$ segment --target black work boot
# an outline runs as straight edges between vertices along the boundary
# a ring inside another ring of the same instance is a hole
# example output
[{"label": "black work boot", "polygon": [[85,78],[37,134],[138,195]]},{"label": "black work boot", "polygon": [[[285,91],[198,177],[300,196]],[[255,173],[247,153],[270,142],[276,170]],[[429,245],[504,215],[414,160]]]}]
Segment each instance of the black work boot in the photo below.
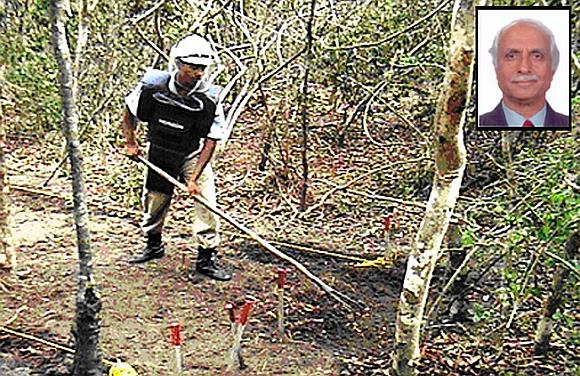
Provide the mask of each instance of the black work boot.
[{"label": "black work boot", "polygon": [[208,249],[200,247],[198,249],[198,254],[195,271],[208,277],[220,281],[227,281],[231,279],[231,275],[217,264],[216,261],[217,252],[213,249]]},{"label": "black work boot", "polygon": [[141,254],[132,257],[127,261],[132,264],[143,263],[155,259],[161,258],[165,255],[165,251],[164,246],[161,239],[161,234],[147,234],[147,244],[145,248]]}]

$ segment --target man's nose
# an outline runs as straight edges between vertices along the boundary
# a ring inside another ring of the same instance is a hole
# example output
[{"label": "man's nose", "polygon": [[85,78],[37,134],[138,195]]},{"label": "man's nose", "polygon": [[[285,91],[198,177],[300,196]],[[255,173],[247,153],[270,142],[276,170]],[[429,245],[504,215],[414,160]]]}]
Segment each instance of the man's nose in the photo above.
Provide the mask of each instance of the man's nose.
[{"label": "man's nose", "polygon": [[520,73],[529,73],[531,64],[530,63],[529,57],[528,55],[524,55],[519,62],[518,71]]}]

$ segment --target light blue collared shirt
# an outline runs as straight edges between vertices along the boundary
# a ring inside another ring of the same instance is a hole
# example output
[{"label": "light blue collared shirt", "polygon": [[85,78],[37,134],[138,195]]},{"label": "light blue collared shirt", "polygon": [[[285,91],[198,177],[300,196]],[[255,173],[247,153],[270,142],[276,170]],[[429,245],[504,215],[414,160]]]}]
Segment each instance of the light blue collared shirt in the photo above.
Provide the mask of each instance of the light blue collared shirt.
[{"label": "light blue collared shirt", "polygon": [[[506,121],[509,127],[522,127],[524,122],[527,119],[516,112],[508,108],[502,100],[502,107],[505,115]],[[545,122],[545,118],[547,110],[546,104],[544,104],[543,108],[538,112],[528,119],[533,123],[534,127],[543,127]]]}]

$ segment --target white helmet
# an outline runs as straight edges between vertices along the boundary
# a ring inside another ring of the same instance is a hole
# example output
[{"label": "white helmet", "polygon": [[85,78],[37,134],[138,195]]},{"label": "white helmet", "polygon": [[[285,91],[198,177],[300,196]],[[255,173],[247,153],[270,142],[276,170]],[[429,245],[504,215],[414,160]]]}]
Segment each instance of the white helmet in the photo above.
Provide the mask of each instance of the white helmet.
[{"label": "white helmet", "polygon": [[206,67],[218,63],[218,59],[216,54],[209,41],[199,35],[193,34],[184,38],[172,47],[170,53],[170,66],[175,67],[177,60],[187,64],[199,65],[206,66]]}]

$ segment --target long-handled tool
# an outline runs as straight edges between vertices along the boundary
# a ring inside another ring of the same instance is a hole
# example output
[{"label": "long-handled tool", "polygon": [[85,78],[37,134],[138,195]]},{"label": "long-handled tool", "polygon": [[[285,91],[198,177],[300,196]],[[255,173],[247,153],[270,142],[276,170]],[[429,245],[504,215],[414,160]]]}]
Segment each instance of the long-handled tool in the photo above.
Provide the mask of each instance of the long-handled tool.
[{"label": "long-handled tool", "polygon": [[[303,274],[310,279],[324,291],[337,301],[346,306],[352,308],[352,306],[361,308],[363,304],[351,298],[329,286],[311,272],[303,265],[296,260],[277,249],[256,233],[250,229],[239,223],[230,216],[219,209],[199,195],[191,195],[195,200],[242,232],[248,235],[255,240],[269,252],[281,259],[286,261],[292,265]],[[185,192],[188,192],[187,186],[176,179],[157,166],[141,156],[138,156],[137,159],[178,188]]]}]

